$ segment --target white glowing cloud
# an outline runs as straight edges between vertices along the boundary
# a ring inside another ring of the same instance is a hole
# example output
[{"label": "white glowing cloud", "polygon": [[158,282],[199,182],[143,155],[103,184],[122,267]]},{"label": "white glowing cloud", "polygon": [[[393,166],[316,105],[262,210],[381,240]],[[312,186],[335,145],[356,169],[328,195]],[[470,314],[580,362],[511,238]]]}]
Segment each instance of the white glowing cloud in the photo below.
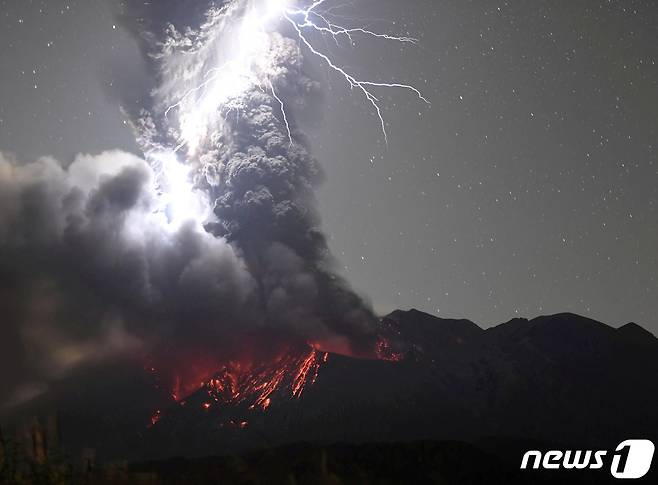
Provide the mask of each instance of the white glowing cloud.
[{"label": "white glowing cloud", "polygon": [[163,222],[165,226],[172,230],[177,230],[185,223],[191,221],[201,224],[210,220],[214,217],[208,195],[205,191],[195,188],[191,176],[191,166],[181,162],[173,151],[163,151],[159,152],[149,152],[147,155],[153,167],[157,167],[156,172],[156,181],[158,192],[159,211],[164,217]]},{"label": "white glowing cloud", "polygon": [[384,83],[358,79],[314,44],[319,36],[329,36],[335,40],[344,36],[353,44],[353,36],[364,35],[387,41],[415,43],[415,39],[382,34],[359,27],[349,28],[336,25],[329,20],[331,14],[320,11],[326,0],[307,1],[277,0],[235,0],[220,9],[211,10],[206,22],[196,31],[176,32],[173,27],[160,55],[162,83],[155,93],[156,109],[161,109],[177,140],[175,147],[146,154],[156,170],[158,187],[161,193],[161,213],[165,215],[165,225],[177,230],[187,219],[202,223],[213,217],[211,205],[205,192],[195,189],[189,167],[197,165],[196,159],[203,154],[212,138],[220,130],[226,116],[240,116],[241,96],[255,87],[272,95],[280,106],[290,143],[294,142],[284,101],[275,90],[285,71],[281,58],[289,58],[277,30],[282,25],[288,26],[297,38],[299,47],[318,59],[345,81],[348,86],[363,95],[378,117],[384,139],[388,141],[384,120],[378,99],[371,90],[381,88],[401,88],[411,91],[423,101],[428,102],[415,87],[399,83]]},{"label": "white glowing cloud", "polygon": [[[216,122],[229,102],[255,86],[270,91],[280,104],[285,116],[285,107],[273,89],[277,68],[277,59],[271,34],[282,23],[291,27],[298,37],[299,43],[344,80],[350,88],[361,92],[379,119],[384,139],[388,141],[383,115],[377,96],[371,92],[373,88],[401,88],[411,91],[423,101],[430,104],[415,87],[406,84],[377,82],[359,79],[342,67],[316,45],[307,32],[330,36],[335,40],[344,35],[353,44],[355,34],[384,40],[415,44],[416,39],[379,33],[360,27],[349,28],[334,24],[328,18],[330,14],[320,12],[326,1],[255,0],[247,1],[236,0],[209,19],[199,32],[200,45],[177,55],[168,51],[164,70],[188,89],[182,93],[174,88],[169,99],[174,102],[166,106],[165,115],[170,116],[173,109],[177,111],[179,136],[179,144],[174,151],[186,147],[188,157],[194,157],[203,141],[209,134],[210,126]],[[185,48],[190,47],[188,42],[180,45]]]},{"label": "white glowing cloud", "polygon": [[[175,77],[180,77],[183,85],[193,85],[179,96],[175,103],[165,108],[165,115],[170,116],[173,109],[177,111],[180,134],[180,144],[175,151],[185,146],[188,156],[194,156],[201,142],[208,134],[209,124],[215,122],[219,111],[228,101],[237,97],[253,87],[266,85],[269,75],[274,69],[274,55],[270,33],[275,27],[290,2],[286,0],[263,0],[248,2],[235,2],[215,18],[211,18],[201,30],[206,32],[205,43],[189,55],[176,55],[165,61],[165,72],[172,71]],[[174,89],[174,99],[178,90]]]}]

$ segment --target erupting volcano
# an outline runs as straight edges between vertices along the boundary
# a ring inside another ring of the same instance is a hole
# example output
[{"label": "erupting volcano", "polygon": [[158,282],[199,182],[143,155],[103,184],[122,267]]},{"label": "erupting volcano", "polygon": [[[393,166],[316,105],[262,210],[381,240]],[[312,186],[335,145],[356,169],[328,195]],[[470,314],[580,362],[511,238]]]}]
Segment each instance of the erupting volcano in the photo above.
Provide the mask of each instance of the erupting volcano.
[{"label": "erupting volcano", "polygon": [[[234,422],[236,413],[241,416],[242,427],[246,427],[250,415],[267,410],[274,401],[300,399],[307,388],[315,383],[323,366],[330,359],[330,352],[322,350],[319,344],[298,343],[294,344],[270,336],[269,348],[254,344],[252,339],[242,337],[241,342],[243,346],[249,341],[249,349],[223,361],[191,356],[178,366],[178,371],[167,371],[164,375],[173,375],[173,382],[163,381],[155,367],[147,367],[154,381],[155,387],[164,391],[171,398],[154,412],[151,418],[150,427],[166,418],[168,409],[191,406],[213,413],[220,424]],[[350,358],[399,362],[405,357],[404,352],[395,349],[390,338],[380,335],[374,352],[370,355],[349,355]]]},{"label": "erupting volcano", "polygon": [[[544,483],[538,464],[563,484],[580,472],[592,484],[616,464],[628,468],[658,440],[658,338],[628,318],[655,329],[658,310],[658,187],[655,42],[658,11],[648,0],[583,2],[442,2],[427,0],[1,0],[0,27],[0,477],[4,483],[489,483],[500,457],[501,483]],[[587,467],[584,451],[608,450],[606,467]],[[544,458],[525,470],[518,459],[535,452]],[[546,464],[556,450],[565,450],[559,471]]]},{"label": "erupting volcano", "polygon": [[[0,157],[0,259],[2,276],[13,282],[1,303],[28,351],[22,364],[27,377],[13,384],[11,405],[20,404],[46,392],[71,374],[130,365],[146,368],[156,391],[165,396],[156,406],[150,421],[153,429],[174,409],[192,406],[209,413],[252,413],[266,411],[278,397],[296,400],[316,381],[329,352],[367,359],[400,360],[402,354],[380,335],[380,322],[369,302],[358,294],[340,274],[321,227],[315,191],[324,175],[298,122],[298,116],[321,98],[321,84],[309,76],[308,59],[322,66],[364,101],[388,143],[381,102],[374,92],[385,89],[406,92],[427,103],[417,88],[401,83],[362,79],[341,66],[322,46],[330,37],[338,48],[351,48],[357,35],[379,42],[414,44],[415,39],[359,28],[345,28],[327,20],[326,1],[260,0],[228,0],[224,2],[197,2],[186,16],[174,15],[179,2],[127,2],[123,17],[143,48],[152,76],[139,104],[123,102],[141,153],[107,152],[97,156],[79,156],[70,164],[47,158],[28,164]],[[132,381],[132,372],[109,379]]]},{"label": "erupting volcano", "polygon": [[[356,79],[315,45],[324,36],[352,41],[354,36],[364,36],[387,42],[415,43],[415,39],[382,34],[365,29],[349,29],[327,22],[322,13],[325,1],[237,0],[208,6],[198,28],[181,31],[171,24],[162,29],[148,6],[138,5],[139,17],[152,20],[137,27],[159,76],[148,105],[133,115],[139,142],[154,174],[169,225],[174,231],[191,223],[203,235],[228,245],[238,258],[241,272],[248,277],[239,296],[221,304],[190,294],[194,302],[185,301],[182,324],[194,330],[185,329],[184,344],[157,346],[149,358],[160,382],[180,406],[201,388],[207,399],[200,404],[206,411],[223,406],[239,406],[264,410],[275,396],[284,391],[296,399],[314,382],[327,352],[396,361],[402,357],[378,334],[379,321],[370,307],[335,271],[335,264],[319,225],[314,190],[323,174],[296,122],[294,108],[307,104],[318,92],[318,84],[304,74],[304,55],[314,58],[363,95],[381,123],[383,138],[386,133],[379,102],[371,90],[385,87],[406,90],[426,101],[416,88],[398,83],[385,83]],[[219,291],[229,287],[218,272],[212,285]],[[152,421],[158,421],[165,411],[157,413]]]}]

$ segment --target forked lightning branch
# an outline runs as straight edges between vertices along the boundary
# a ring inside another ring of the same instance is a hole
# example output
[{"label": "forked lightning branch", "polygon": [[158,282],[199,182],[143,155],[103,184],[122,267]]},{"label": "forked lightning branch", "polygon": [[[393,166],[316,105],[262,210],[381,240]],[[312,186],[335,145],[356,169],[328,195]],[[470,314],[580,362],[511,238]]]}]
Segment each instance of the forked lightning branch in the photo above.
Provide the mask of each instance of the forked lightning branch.
[{"label": "forked lightning branch", "polygon": [[[269,54],[263,50],[267,43],[264,38],[267,32],[279,23],[289,26],[295,34],[301,47],[321,61],[326,67],[343,79],[349,88],[358,92],[371,107],[378,119],[384,141],[388,146],[388,136],[380,100],[374,92],[374,88],[395,88],[410,91],[427,105],[431,104],[415,86],[398,82],[383,82],[360,78],[336,61],[326,50],[319,47],[317,40],[329,38],[338,45],[342,42],[355,47],[357,36],[365,36],[378,40],[409,44],[417,44],[416,38],[378,32],[364,27],[349,27],[337,24],[330,11],[324,11],[326,0],[318,0],[306,6],[300,6],[295,0],[265,0],[249,4],[245,9],[238,37],[238,46],[234,58],[207,70],[202,81],[188,90],[173,104],[165,109],[165,117],[174,109],[180,109],[186,112],[179,116],[182,121],[181,136],[176,151],[187,145],[188,151],[193,153],[196,146],[194,134],[200,122],[194,111],[201,111],[209,105],[220,111],[239,111],[239,107],[227,106],[229,101],[254,86],[271,93],[280,105],[290,144],[294,141],[284,102],[277,92],[271,76],[258,67]],[[186,104],[192,97],[197,99],[191,103]]]}]

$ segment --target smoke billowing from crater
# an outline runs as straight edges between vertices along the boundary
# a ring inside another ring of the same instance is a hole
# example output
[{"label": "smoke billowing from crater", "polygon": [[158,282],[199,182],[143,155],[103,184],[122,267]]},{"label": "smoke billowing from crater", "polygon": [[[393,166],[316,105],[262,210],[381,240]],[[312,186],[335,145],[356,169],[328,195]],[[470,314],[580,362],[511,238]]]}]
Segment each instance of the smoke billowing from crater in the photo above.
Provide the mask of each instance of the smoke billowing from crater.
[{"label": "smoke billowing from crater", "polygon": [[[149,103],[132,115],[143,158],[119,151],[80,156],[69,164],[46,158],[25,164],[7,155],[0,156],[0,312],[7,318],[0,331],[0,351],[13,357],[17,367],[0,371],[0,391],[11,398],[3,405],[17,405],[35,396],[79,366],[108,363],[122,356],[145,356],[170,382],[211,377],[195,371],[201,365],[209,372],[223,360],[240,358],[281,341],[306,343],[329,350],[367,355],[375,351],[376,319],[370,307],[333,271],[334,263],[321,230],[314,191],[323,174],[289,110],[319,95],[319,86],[304,75],[299,43],[268,28],[267,2],[233,2],[209,6],[199,27],[178,28],[160,23],[169,8],[161,2],[141,14],[136,31],[141,37],[155,77]],[[249,22],[260,22],[255,30]]]}]

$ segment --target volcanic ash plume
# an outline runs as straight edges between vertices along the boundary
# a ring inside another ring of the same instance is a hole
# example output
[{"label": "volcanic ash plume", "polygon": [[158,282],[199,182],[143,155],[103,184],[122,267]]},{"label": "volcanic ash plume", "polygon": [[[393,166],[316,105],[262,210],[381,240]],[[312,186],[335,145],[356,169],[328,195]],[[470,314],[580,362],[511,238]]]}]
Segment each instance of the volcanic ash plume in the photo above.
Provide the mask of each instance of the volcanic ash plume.
[{"label": "volcanic ash plume", "polygon": [[170,25],[160,32],[155,18],[144,17],[140,32],[156,79],[148,103],[132,117],[144,158],[120,152],[80,157],[67,165],[48,158],[25,164],[5,155],[0,158],[0,311],[7,320],[0,330],[0,352],[15,357],[16,368],[0,371],[3,395],[11,395],[10,405],[26,401],[80,365],[105,362],[123,355],[139,355],[176,392],[191,393],[229,361],[280,359],[280,350],[302,347],[365,355],[374,353],[377,321],[368,305],[333,271],[333,261],[320,228],[314,192],[323,174],[294,121],[293,111],[318,94],[318,85],[304,75],[299,40],[275,32],[281,1],[249,2],[235,1],[208,8],[199,27],[178,29]]},{"label": "volcanic ash plume", "polygon": [[207,230],[236,248],[254,281],[255,289],[250,305],[251,319],[260,325],[346,352],[364,352],[372,345],[375,318],[371,311],[332,270],[333,261],[319,227],[314,190],[323,175],[318,163],[309,153],[302,134],[296,128],[291,110],[317,94],[318,86],[303,74],[302,57],[298,41],[283,36],[273,29],[282,2],[232,2],[220,8],[210,8],[199,30],[186,30],[184,34],[169,26],[163,39],[152,46],[152,55],[160,81],[153,91],[153,106],[139,118],[140,138],[147,158],[153,166],[159,166],[161,154],[174,150],[190,169],[194,186],[212,201],[213,217],[202,221]]}]

